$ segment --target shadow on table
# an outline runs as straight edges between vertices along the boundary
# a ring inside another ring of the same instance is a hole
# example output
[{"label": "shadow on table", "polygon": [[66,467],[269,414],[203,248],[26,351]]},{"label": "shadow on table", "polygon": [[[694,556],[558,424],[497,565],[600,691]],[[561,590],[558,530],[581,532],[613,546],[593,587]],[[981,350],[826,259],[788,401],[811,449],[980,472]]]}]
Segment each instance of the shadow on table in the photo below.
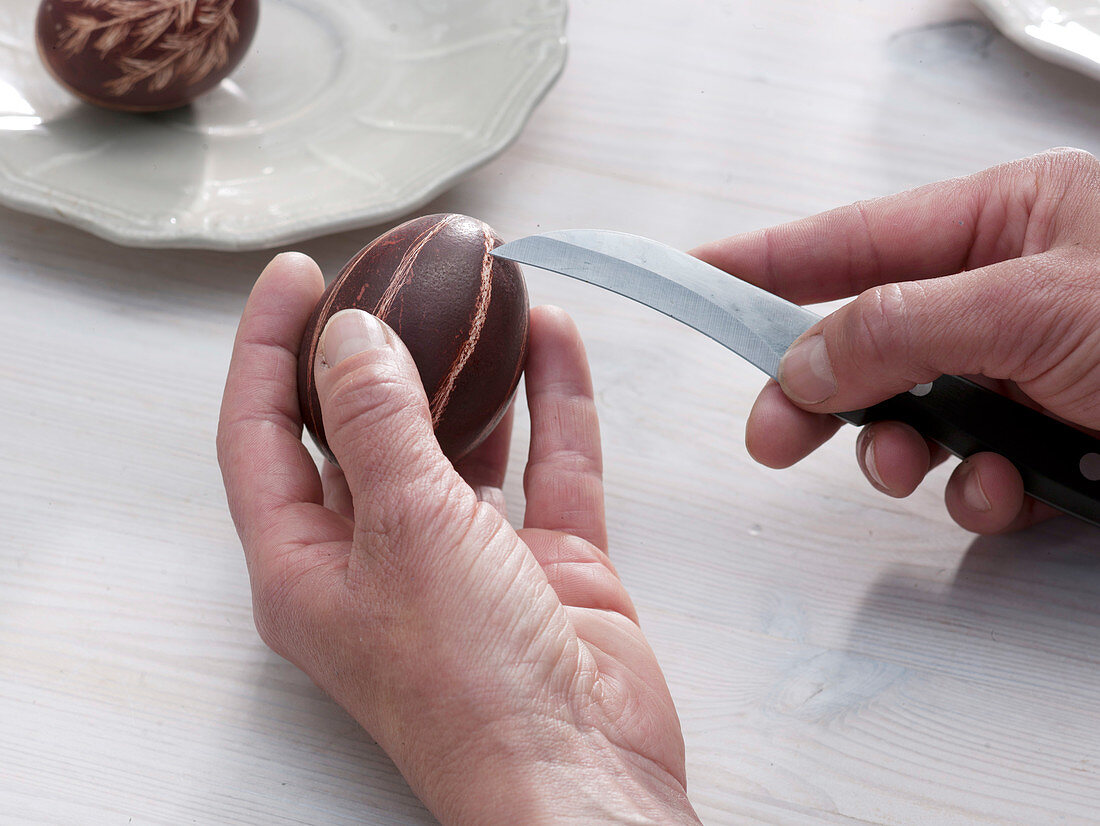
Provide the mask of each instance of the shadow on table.
[{"label": "shadow on table", "polygon": [[248,251],[138,248],[118,245],[66,224],[0,207],[0,256],[31,263],[36,280],[51,282],[86,293],[124,301],[153,300],[176,293],[188,293],[207,296],[207,303],[219,304],[246,297],[258,275],[276,253],[287,250],[300,250],[312,255],[329,277],[335,275],[345,260],[376,233],[369,229],[321,238],[270,250]]},{"label": "shadow on table", "polygon": [[849,632],[848,650],[923,670],[944,671],[963,678],[1044,685],[1090,676],[1093,683],[1078,686],[1082,692],[1094,690],[1100,671],[1100,530],[1069,518],[1061,518],[1013,535],[974,538],[954,572],[919,564],[894,564],[884,571],[865,594]]},{"label": "shadow on table", "polygon": [[989,20],[972,8],[965,16],[896,32],[885,45],[887,64],[895,69],[881,79],[882,100],[875,128],[875,143],[885,169],[902,185],[914,184],[914,174],[929,168],[925,151],[937,153],[936,164],[943,167],[945,176],[979,171],[957,165],[968,157],[985,158],[990,165],[1020,154],[1020,144],[1035,152],[1057,145],[1073,145],[1096,152],[1100,110],[1095,104],[1100,88],[1098,80],[1035,56],[1000,33]]},{"label": "shadow on table", "polygon": [[35,280],[58,283],[92,297],[101,296],[107,301],[144,306],[166,300],[175,308],[178,299],[221,310],[230,305],[237,314],[261,270],[277,253],[290,250],[305,252],[317,262],[328,280],[336,276],[346,261],[375,237],[411,217],[438,212],[470,211],[468,189],[462,183],[408,214],[379,224],[259,250],[239,251],[140,248],[120,246],[73,226],[0,206],[0,262],[5,258],[32,263]]}]

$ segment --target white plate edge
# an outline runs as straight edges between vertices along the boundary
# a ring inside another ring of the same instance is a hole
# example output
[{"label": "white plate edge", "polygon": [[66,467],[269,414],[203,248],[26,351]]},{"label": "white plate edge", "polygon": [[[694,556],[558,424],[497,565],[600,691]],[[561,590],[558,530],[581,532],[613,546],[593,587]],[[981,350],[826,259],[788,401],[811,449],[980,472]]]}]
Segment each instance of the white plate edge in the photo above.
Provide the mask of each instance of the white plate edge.
[{"label": "white plate edge", "polygon": [[410,191],[381,204],[376,204],[320,219],[293,221],[276,227],[249,233],[209,231],[198,233],[186,230],[173,234],[162,226],[147,230],[127,223],[112,223],[104,218],[105,211],[99,209],[89,218],[86,205],[74,204],[74,211],[69,212],[60,207],[58,198],[45,194],[36,198],[25,181],[13,177],[0,167],[0,205],[63,223],[120,246],[154,249],[186,249],[241,252],[268,249],[309,239],[385,222],[405,214],[449,189],[460,179],[488,163],[518,139],[530,118],[560,77],[566,64],[568,48],[564,32],[568,14],[568,4],[563,2],[560,13],[553,18],[552,36],[542,41],[546,48],[538,63],[534,64],[524,84],[511,96],[516,105],[494,121],[492,130],[479,135],[481,150],[470,154],[465,162],[455,166],[445,175],[435,178],[429,185]]},{"label": "white plate edge", "polygon": [[1040,39],[1028,33],[1027,28],[1034,23],[1028,18],[1009,0],[972,0],[983,11],[1005,37],[1026,50],[1050,62],[1078,71],[1100,81],[1100,63],[1084,56],[1077,52],[1063,48]]}]

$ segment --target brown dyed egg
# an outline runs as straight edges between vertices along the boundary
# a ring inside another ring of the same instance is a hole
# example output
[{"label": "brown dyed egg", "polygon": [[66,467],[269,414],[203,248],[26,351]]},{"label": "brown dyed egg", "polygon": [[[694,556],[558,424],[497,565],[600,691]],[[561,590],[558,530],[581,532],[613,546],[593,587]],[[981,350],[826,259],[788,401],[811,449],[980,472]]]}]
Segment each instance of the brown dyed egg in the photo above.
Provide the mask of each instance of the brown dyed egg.
[{"label": "brown dyed egg", "polygon": [[429,400],[435,432],[444,453],[454,461],[477,446],[501,420],[516,390],[527,357],[528,297],[523,275],[517,263],[494,258],[489,252],[503,242],[486,223],[459,214],[437,214],[411,220],[378,237],[353,257],[322,295],[306,328],[299,355],[298,370],[299,401],[304,424],[325,457],[336,463],[326,440],[314,378],[314,365],[319,339],[327,321],[340,310],[358,308],[376,315],[394,329],[412,354]]},{"label": "brown dyed egg", "polygon": [[38,8],[36,38],[39,54],[51,74],[74,94],[91,103],[113,109],[133,111],[159,111],[183,106],[218,85],[240,62],[252,41],[258,22],[259,0],[43,0]]}]

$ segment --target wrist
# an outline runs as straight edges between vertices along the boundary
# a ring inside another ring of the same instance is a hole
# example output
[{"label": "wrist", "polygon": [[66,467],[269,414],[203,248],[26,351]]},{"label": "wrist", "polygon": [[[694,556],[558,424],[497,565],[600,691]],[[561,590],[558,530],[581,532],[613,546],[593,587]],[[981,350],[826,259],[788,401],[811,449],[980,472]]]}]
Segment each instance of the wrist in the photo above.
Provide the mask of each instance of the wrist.
[{"label": "wrist", "polygon": [[638,825],[699,824],[683,786],[667,770],[638,755],[626,753],[597,733],[587,737],[565,722],[533,732],[529,727],[525,736],[497,737],[482,729],[465,747],[455,750],[431,776],[433,788],[419,788],[413,777],[409,781],[445,826],[528,824],[532,826],[560,826],[627,823]]}]

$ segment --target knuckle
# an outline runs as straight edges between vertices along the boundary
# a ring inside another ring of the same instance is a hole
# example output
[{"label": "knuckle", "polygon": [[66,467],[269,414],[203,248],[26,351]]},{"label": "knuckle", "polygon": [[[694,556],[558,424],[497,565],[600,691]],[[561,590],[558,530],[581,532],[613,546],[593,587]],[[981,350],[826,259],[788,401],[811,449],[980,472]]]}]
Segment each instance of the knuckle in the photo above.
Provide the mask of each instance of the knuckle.
[{"label": "knuckle", "polygon": [[561,528],[598,511],[601,505],[603,494],[602,474],[585,461],[572,470],[559,466],[528,467],[524,475],[524,484],[529,490],[537,485],[546,500],[557,502],[557,508],[553,517],[555,526]]},{"label": "knuckle", "polygon": [[399,551],[410,549],[415,537],[415,527],[427,519],[412,504],[413,497],[402,491],[397,492],[404,501],[398,501],[392,490],[382,503],[385,507],[372,509],[357,519],[354,534],[354,544],[357,551],[385,563],[393,563],[394,570],[400,570],[400,563],[410,555]]},{"label": "knuckle", "polygon": [[1068,265],[1062,255],[1036,256],[1028,260],[1015,282],[996,287],[993,298],[1006,316],[1025,323],[1028,329],[1036,331],[1045,330],[1047,324],[1077,304],[1082,295],[1091,292],[1089,285],[1079,283],[1078,278],[1072,274],[1072,265]]},{"label": "knuckle", "polygon": [[572,486],[590,482],[602,484],[603,472],[602,462],[598,456],[594,456],[590,451],[564,447],[559,447],[529,461],[524,471],[524,483],[528,488],[535,484],[560,486],[563,493],[568,493]]},{"label": "knuckle", "polygon": [[268,583],[257,583],[253,590],[253,618],[256,629],[262,641],[274,652],[285,657],[288,652],[287,639],[289,635],[286,620],[289,613],[287,609],[285,592],[281,589],[272,586]]},{"label": "knuckle", "polygon": [[998,304],[1005,308],[1003,322],[997,327],[1004,332],[999,341],[1005,372],[1021,381],[1031,381],[1067,360],[1094,328],[1098,308],[1095,299],[1096,264],[1079,271],[1063,256],[1031,259],[1020,281]]},{"label": "knuckle", "polygon": [[421,412],[426,403],[422,396],[415,394],[408,382],[393,364],[376,361],[364,361],[336,377],[327,399],[322,401],[326,427],[335,430],[372,428],[413,411]]},{"label": "knuckle", "polygon": [[219,422],[216,435],[215,442],[216,455],[220,465],[224,465],[232,442],[228,427],[224,419]]},{"label": "knuckle", "polygon": [[881,285],[867,290],[858,296],[854,303],[854,318],[852,347],[856,352],[869,355],[881,362],[890,362],[907,355],[907,334],[910,323],[912,282]]},{"label": "knuckle", "polygon": [[1089,193],[1090,198],[1100,183],[1100,161],[1091,152],[1073,147],[1057,147],[1033,157],[1032,171],[1034,178],[1034,199],[1040,202],[1049,199],[1048,209],[1051,222],[1056,209],[1066,195],[1076,192]]},{"label": "knuckle", "polygon": [[251,577],[252,587],[253,621],[262,641],[277,654],[290,660],[300,647],[300,641],[318,621],[317,612],[319,604],[310,598],[309,577],[311,569],[306,558],[282,556],[274,558],[263,566],[253,566]]},{"label": "knuckle", "polygon": [[1100,171],[1100,161],[1091,153],[1078,147],[1060,146],[1046,151],[1039,156],[1044,165],[1053,172],[1062,173],[1096,172]]},{"label": "knuckle", "polygon": [[872,227],[872,211],[873,201],[864,199],[854,203],[853,207],[858,217],[863,233],[867,258],[857,262],[854,258],[851,262],[848,277],[850,283],[855,284],[862,275],[869,274],[876,279],[883,270],[883,257],[876,241],[877,234]]},{"label": "knuckle", "polygon": [[448,462],[424,462],[416,473],[408,476],[399,473],[371,489],[360,492],[356,505],[356,521],[354,539],[356,566],[368,559],[367,569],[352,566],[348,580],[350,585],[361,585],[361,575],[365,575],[368,581],[397,583],[407,579],[409,565],[415,567],[422,555],[444,546],[456,546],[478,507],[478,501],[469,488],[461,482]]}]

